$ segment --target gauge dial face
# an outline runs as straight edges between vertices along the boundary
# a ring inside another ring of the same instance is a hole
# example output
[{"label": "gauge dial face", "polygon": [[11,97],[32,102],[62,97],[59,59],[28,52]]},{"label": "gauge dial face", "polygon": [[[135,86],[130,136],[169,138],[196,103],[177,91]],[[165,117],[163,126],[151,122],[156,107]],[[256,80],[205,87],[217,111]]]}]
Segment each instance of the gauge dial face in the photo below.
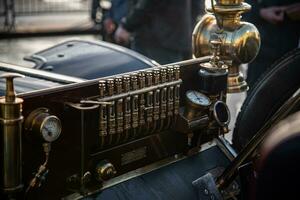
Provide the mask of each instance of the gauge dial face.
[{"label": "gauge dial face", "polygon": [[195,91],[189,90],[191,91],[187,91],[186,96],[187,97],[189,101],[198,106],[205,106],[205,107],[210,105],[211,103],[210,99],[205,95],[197,91]]},{"label": "gauge dial face", "polygon": [[55,116],[51,115],[45,118],[42,123],[40,129],[43,139],[48,142],[52,142],[56,140],[60,135],[62,129],[60,120]]}]

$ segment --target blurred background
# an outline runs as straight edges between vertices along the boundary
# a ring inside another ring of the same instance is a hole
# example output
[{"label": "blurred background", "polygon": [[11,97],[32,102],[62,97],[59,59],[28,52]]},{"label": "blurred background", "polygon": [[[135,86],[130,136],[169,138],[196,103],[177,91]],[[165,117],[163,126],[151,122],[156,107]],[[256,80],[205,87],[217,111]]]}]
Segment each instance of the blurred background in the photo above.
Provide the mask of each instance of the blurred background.
[{"label": "blurred background", "polygon": [[103,11],[99,8],[97,8],[97,19],[91,19],[92,5],[92,0],[0,0],[0,60],[4,62],[8,62],[30,67],[31,63],[24,61],[22,57],[27,56],[44,49],[52,46],[58,43],[75,37],[90,40],[101,40],[101,20]]},{"label": "blurred background", "polygon": [[[23,60],[24,55],[29,55],[54,45],[62,41],[68,40],[75,37],[90,40],[105,40],[111,42],[110,38],[105,37],[105,18],[111,15],[112,0],[0,0],[0,60],[6,62],[11,62],[15,64],[19,64],[25,66],[31,66]],[[210,0],[194,0],[198,3],[196,20],[199,20],[204,13],[205,4],[210,4]],[[121,12],[119,8],[112,8],[116,10],[114,16],[119,14],[116,12]],[[116,1],[117,2],[126,2],[126,0]]]}]

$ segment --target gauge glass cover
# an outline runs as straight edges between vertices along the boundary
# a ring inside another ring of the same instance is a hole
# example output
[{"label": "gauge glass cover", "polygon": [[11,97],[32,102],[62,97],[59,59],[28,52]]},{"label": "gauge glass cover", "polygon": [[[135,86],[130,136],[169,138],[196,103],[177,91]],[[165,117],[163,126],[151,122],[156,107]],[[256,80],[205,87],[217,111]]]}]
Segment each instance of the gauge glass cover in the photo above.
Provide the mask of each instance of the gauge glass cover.
[{"label": "gauge glass cover", "polygon": [[205,95],[197,91],[188,91],[186,94],[187,98],[193,103],[200,106],[209,106],[211,103],[210,99]]},{"label": "gauge glass cover", "polygon": [[56,140],[60,136],[61,130],[61,125],[60,121],[57,117],[53,116],[49,116],[47,117],[46,117],[41,125],[41,133],[45,141],[46,140],[48,142],[52,142]]}]

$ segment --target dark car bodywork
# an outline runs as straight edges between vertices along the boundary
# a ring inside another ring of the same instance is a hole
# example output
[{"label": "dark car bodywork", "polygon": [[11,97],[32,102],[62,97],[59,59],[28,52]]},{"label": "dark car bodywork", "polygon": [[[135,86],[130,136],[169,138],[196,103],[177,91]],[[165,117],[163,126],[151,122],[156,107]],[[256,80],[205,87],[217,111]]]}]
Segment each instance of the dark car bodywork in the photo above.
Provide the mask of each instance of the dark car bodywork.
[{"label": "dark car bodywork", "polygon": [[[124,73],[141,69],[151,68],[159,65],[158,63],[148,58],[129,49],[109,43],[98,41],[71,40],[59,44],[24,58],[26,60],[34,63],[35,64],[33,68],[27,68],[13,64],[5,63],[1,63],[0,68],[0,73],[12,72],[24,74],[27,77],[15,81],[15,88],[17,93],[23,93],[73,83],[77,83],[92,79]],[[2,97],[5,93],[5,81],[1,78],[0,91]]]},{"label": "dark car bodywork", "polygon": [[72,40],[57,45],[39,52],[38,52],[24,59],[35,63],[34,69],[37,69],[49,71],[60,74],[72,76],[85,79],[94,79],[96,78],[114,75],[117,73],[125,73],[131,71],[153,67],[158,65],[158,63],[144,56],[124,47],[101,41],[95,42],[79,40]]}]

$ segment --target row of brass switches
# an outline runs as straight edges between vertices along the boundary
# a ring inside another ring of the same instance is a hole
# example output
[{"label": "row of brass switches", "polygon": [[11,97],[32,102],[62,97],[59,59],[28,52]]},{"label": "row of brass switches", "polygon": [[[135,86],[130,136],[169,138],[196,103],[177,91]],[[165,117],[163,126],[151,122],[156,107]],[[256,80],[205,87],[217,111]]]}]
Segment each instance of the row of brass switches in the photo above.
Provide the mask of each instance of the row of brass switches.
[{"label": "row of brass switches", "polygon": [[101,148],[112,146],[127,142],[133,139],[164,130],[170,127],[175,120],[179,109],[179,91],[181,82],[180,75],[180,70],[179,66],[171,66],[165,67],[154,68],[150,70],[130,74],[99,81],[99,97],[97,100],[101,102],[109,102],[105,105],[100,105],[99,133],[100,137],[100,144]]}]

